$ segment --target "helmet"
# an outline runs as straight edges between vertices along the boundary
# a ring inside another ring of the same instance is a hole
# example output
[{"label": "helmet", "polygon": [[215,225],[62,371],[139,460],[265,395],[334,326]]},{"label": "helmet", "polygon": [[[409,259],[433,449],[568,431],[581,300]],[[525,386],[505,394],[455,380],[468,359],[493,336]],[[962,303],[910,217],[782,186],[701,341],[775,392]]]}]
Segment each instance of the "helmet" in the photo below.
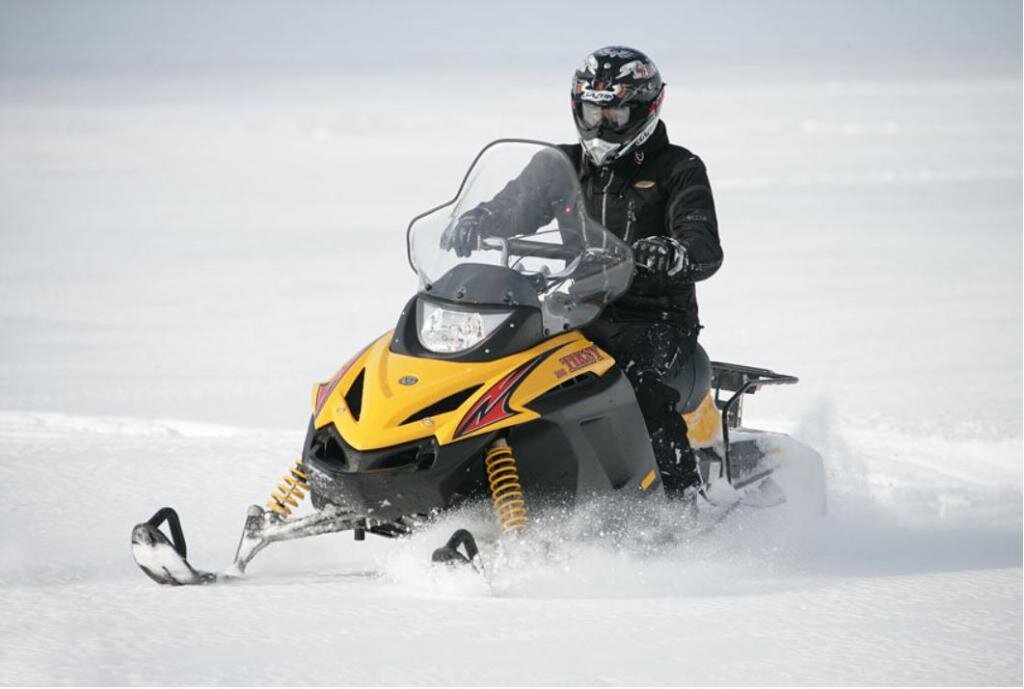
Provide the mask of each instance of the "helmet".
[{"label": "helmet", "polygon": [[645,55],[637,50],[620,46],[608,46],[588,55],[582,67],[575,72],[571,93],[573,113],[580,141],[586,153],[598,167],[619,158],[643,144],[656,129],[665,86],[654,63]]}]

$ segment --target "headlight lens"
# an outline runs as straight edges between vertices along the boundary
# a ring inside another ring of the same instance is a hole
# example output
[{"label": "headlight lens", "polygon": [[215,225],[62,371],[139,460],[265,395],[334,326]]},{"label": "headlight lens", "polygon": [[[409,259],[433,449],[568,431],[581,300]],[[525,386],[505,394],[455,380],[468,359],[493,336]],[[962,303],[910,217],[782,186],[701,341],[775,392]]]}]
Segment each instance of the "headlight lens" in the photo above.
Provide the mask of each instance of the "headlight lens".
[{"label": "headlight lens", "polygon": [[511,311],[484,312],[466,311],[445,308],[437,304],[421,298],[418,303],[419,338],[422,345],[430,351],[440,353],[452,353],[467,350],[482,341],[497,329],[511,315]]}]

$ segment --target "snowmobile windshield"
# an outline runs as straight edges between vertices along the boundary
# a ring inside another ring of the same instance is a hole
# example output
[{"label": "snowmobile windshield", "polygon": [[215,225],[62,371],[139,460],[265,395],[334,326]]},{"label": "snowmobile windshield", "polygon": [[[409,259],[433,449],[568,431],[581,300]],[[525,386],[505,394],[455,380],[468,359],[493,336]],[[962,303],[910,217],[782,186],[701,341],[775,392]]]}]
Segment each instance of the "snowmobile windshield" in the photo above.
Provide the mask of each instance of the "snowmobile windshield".
[{"label": "snowmobile windshield", "polygon": [[421,291],[437,295],[436,287],[472,274],[474,284],[487,283],[487,288],[458,292],[460,303],[499,306],[518,304],[540,306],[547,333],[579,328],[596,318],[605,305],[627,291],[633,272],[632,249],[587,214],[579,181],[570,159],[556,146],[540,142],[506,139],[489,143],[478,155],[466,175],[455,199],[413,219],[408,229],[409,261],[419,277]]}]

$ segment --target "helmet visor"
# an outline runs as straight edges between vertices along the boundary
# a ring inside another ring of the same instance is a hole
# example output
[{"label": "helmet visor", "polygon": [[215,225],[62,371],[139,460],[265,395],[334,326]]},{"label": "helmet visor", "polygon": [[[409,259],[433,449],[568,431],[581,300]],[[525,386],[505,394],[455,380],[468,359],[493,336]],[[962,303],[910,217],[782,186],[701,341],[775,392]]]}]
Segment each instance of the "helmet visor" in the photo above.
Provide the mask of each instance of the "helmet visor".
[{"label": "helmet visor", "polygon": [[602,107],[589,103],[581,103],[581,119],[587,127],[596,127],[603,123],[613,129],[620,131],[628,126],[630,119],[630,111],[628,107]]}]

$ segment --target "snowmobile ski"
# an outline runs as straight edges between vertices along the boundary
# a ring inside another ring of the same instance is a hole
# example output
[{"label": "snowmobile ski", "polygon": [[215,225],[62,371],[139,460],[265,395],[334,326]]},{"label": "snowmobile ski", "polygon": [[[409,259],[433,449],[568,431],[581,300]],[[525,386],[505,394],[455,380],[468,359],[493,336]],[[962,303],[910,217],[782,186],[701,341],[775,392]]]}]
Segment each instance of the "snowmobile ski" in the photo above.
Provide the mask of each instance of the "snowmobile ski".
[{"label": "snowmobile ski", "polygon": [[[307,516],[287,520],[276,513],[253,504],[249,509],[233,562],[226,572],[218,573],[196,569],[187,561],[187,548],[179,518],[175,510],[169,507],[162,508],[149,520],[134,527],[132,533],[132,553],[137,565],[153,580],[163,585],[203,585],[238,579],[244,575],[246,567],[256,554],[271,543],[348,530],[357,532],[367,528],[367,519],[331,506]],[[159,528],[166,521],[172,536],[165,535]]]},{"label": "snowmobile ski", "polygon": [[[186,546],[178,515],[172,508],[166,507],[161,509],[149,520],[134,527],[132,533],[132,551],[135,561],[145,574],[158,583],[165,585],[197,585],[213,583],[219,580],[218,574],[195,569],[188,563]],[[166,521],[172,534],[170,539],[159,528]]]},{"label": "snowmobile ski", "polygon": [[454,532],[445,545],[436,549],[432,555],[432,562],[436,564],[457,565],[471,565],[477,572],[482,572],[482,562],[480,558],[478,545],[472,533],[465,529],[459,529]]}]

